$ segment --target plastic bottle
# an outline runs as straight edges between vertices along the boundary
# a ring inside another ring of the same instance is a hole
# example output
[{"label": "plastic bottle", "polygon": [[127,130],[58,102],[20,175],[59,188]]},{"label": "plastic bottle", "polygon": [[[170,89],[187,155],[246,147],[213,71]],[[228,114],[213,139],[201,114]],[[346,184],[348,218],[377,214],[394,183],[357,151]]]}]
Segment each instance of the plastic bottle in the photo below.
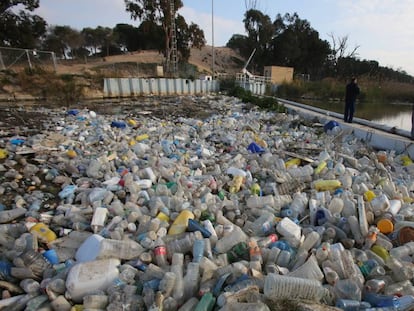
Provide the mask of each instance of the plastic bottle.
[{"label": "plastic bottle", "polygon": [[194,214],[189,210],[186,209],[181,211],[170,227],[168,231],[168,235],[173,235],[185,232],[187,228],[189,219],[194,219]]},{"label": "plastic bottle", "polygon": [[300,252],[309,252],[320,240],[320,235],[317,231],[313,231],[309,233],[308,233],[305,238],[303,242],[300,246],[298,250],[298,254]]},{"label": "plastic bottle", "polygon": [[23,216],[27,213],[27,209],[20,207],[9,210],[6,210],[0,211],[0,224],[8,223],[18,218]]},{"label": "plastic bottle", "polygon": [[335,190],[340,187],[341,187],[342,183],[338,180],[317,180],[313,182],[313,188],[317,191],[331,191]]},{"label": "plastic bottle", "polygon": [[182,304],[183,300],[184,289],[183,278],[183,263],[184,255],[180,253],[175,253],[172,258],[170,271],[175,274],[175,278],[174,287],[172,290],[171,296],[178,302],[176,303]]},{"label": "plastic bottle", "polygon": [[100,246],[99,253],[96,259],[115,258],[124,259],[128,260],[139,257],[145,250],[140,244],[134,241],[129,239],[125,240],[120,240],[106,239],[106,238],[100,241]]},{"label": "plastic bottle", "polygon": [[211,232],[203,227],[202,225],[195,220],[190,218],[189,217],[188,222],[187,231],[191,232],[198,231],[202,234],[204,238],[208,238],[211,236]]},{"label": "plastic bottle", "polygon": [[239,192],[241,187],[245,180],[245,178],[243,176],[237,175],[235,176],[234,176],[229,188],[229,192],[231,193],[235,193]]},{"label": "plastic bottle", "polygon": [[247,243],[245,242],[240,242],[235,245],[226,253],[228,262],[230,263],[237,262],[243,260],[249,260],[249,247]]},{"label": "plastic bottle", "polygon": [[290,218],[286,217],[279,221],[276,226],[276,230],[287,239],[295,245],[293,246],[298,246],[300,242],[301,236],[301,227],[290,219]]},{"label": "plastic bottle", "polygon": [[66,281],[66,287],[68,296],[75,302],[83,302],[83,297],[91,293],[101,290],[106,290],[119,276],[119,272],[118,267],[120,263],[119,259],[106,259],[76,264],[70,269]]},{"label": "plastic bottle", "polygon": [[153,251],[155,259],[155,263],[160,267],[162,268],[168,265],[167,256],[167,250],[166,246],[164,242],[161,238],[158,238],[155,244]]},{"label": "plastic bottle", "polygon": [[94,233],[97,233],[101,231],[104,227],[108,214],[108,209],[106,208],[101,207],[97,207],[94,212],[91,222],[91,227]]},{"label": "plastic bottle", "polygon": [[183,237],[179,238],[169,241],[166,242],[167,252],[167,256],[170,260],[171,259],[175,253],[180,253],[184,254],[192,250],[192,246],[196,238],[200,238],[201,240],[202,236],[201,233],[197,231],[198,232],[190,233],[186,233]]},{"label": "plastic bottle", "polygon": [[269,195],[271,194],[263,196],[258,196],[254,195],[250,196],[246,201],[246,203],[247,207],[252,208],[261,208],[265,206],[271,206],[273,207],[275,202],[274,199],[273,195]]},{"label": "plastic bottle", "polygon": [[194,311],[209,311],[213,310],[215,303],[216,299],[215,298],[211,292],[208,292],[203,295],[198,303],[195,308]]},{"label": "plastic bottle", "polygon": [[368,223],[366,213],[365,204],[362,195],[358,195],[357,200],[357,206],[360,229],[362,236],[366,236],[368,233]]},{"label": "plastic bottle", "polygon": [[236,226],[234,226],[232,231],[228,234],[219,239],[213,249],[214,252],[221,254],[221,253],[225,253],[230,250],[233,246],[241,242],[246,242],[248,238],[247,236],[240,227]]},{"label": "plastic bottle", "polygon": [[193,246],[193,262],[199,263],[201,260],[204,254],[204,251],[205,243],[204,239],[195,239]]},{"label": "plastic bottle", "polygon": [[389,252],[391,257],[400,258],[414,254],[414,242],[409,242],[401,246],[396,247],[390,250],[390,252]]},{"label": "plastic bottle", "polygon": [[271,299],[306,299],[314,301],[319,301],[325,296],[326,292],[325,288],[321,284],[321,283],[315,280],[309,280],[301,278],[278,275],[273,273],[269,273],[271,274],[266,275],[264,282],[264,297]]},{"label": "plastic bottle", "polygon": [[187,264],[187,271],[184,277],[184,293],[183,297],[185,301],[196,295],[199,289],[200,274],[199,273],[199,263],[191,262]]},{"label": "plastic bottle", "polygon": [[348,299],[337,299],[335,305],[338,309],[339,308],[344,311],[355,311],[364,310],[370,307],[371,305],[368,303],[367,302]]}]

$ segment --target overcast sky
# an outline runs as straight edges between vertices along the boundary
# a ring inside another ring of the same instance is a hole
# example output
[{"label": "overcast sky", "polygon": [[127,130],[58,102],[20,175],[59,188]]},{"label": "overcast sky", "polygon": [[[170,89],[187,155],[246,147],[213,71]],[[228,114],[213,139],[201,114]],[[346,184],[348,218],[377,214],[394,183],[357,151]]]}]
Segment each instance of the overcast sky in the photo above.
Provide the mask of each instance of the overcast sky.
[{"label": "overcast sky", "polygon": [[[339,38],[348,37],[348,43],[349,51],[359,45],[357,52],[360,59],[375,60],[379,62],[381,66],[386,66],[396,70],[403,70],[414,76],[414,28],[413,24],[414,16],[414,0],[293,0],[287,1],[271,0],[183,0],[184,7],[179,10],[179,14],[183,15],[188,23],[193,22],[199,25],[204,32],[208,44],[211,45],[213,39],[212,32],[214,28],[214,46],[224,46],[233,34],[245,34],[242,21],[246,7],[250,8],[252,3],[257,3],[255,8],[270,16],[272,22],[278,13],[283,14],[297,12],[300,18],[309,21],[312,28],[319,32],[320,38],[332,42],[330,35]],[[124,0],[40,0],[40,8],[34,12],[46,20],[49,25],[68,25],[79,30],[85,27],[107,26],[112,28],[118,23],[126,23],[138,26],[140,21],[130,20],[130,16],[125,10]]]}]

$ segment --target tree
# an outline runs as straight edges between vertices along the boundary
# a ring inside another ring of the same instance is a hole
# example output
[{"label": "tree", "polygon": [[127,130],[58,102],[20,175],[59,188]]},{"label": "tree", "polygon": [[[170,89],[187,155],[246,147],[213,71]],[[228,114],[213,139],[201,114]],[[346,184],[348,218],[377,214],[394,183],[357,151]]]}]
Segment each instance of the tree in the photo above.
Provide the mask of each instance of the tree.
[{"label": "tree", "polygon": [[120,47],[122,49],[129,51],[136,51],[140,49],[140,44],[142,44],[142,40],[141,36],[140,31],[139,29],[131,25],[125,24],[117,24],[113,30],[113,31],[117,36],[117,43]]},{"label": "tree", "polygon": [[[46,33],[46,23],[40,16],[28,14],[39,7],[39,0],[2,0],[0,4],[0,44],[5,46],[25,48],[36,48],[39,46],[41,37]],[[15,14],[16,7],[22,8]]]},{"label": "tree", "polygon": [[[142,23],[146,23],[146,26],[151,25],[155,25],[161,27],[163,33],[164,51],[164,55],[169,62],[171,60],[173,31],[172,26],[172,17],[176,25],[176,29],[177,47],[180,47],[180,51],[183,57],[186,58],[187,50],[194,44],[199,47],[203,45],[204,34],[196,24],[188,26],[183,17],[175,13],[184,6],[181,0],[125,0],[126,7],[126,11],[131,13],[131,18],[135,19],[140,19]],[[171,1],[173,1],[174,12],[171,12]],[[179,42],[178,38],[183,41]]]},{"label": "tree", "polygon": [[76,50],[80,49],[83,45],[83,38],[80,32],[74,29],[69,26],[51,26],[46,37],[44,44],[44,48],[54,51],[58,55],[66,59],[70,56],[71,57],[76,57]]},{"label": "tree", "polygon": [[278,65],[294,67],[296,72],[314,75],[321,75],[321,68],[324,68],[331,50],[328,42],[319,38],[319,33],[311,27],[309,21],[300,19],[296,12],[292,15],[287,13],[282,17],[279,13],[274,22],[274,36],[272,41],[273,61]]},{"label": "tree", "polygon": [[262,71],[265,63],[268,56],[270,45],[273,33],[273,26],[270,17],[255,9],[249,9],[245,14],[245,18],[243,20],[248,37],[247,44],[250,51],[249,54],[255,49],[255,60],[251,63],[256,64],[256,70]]}]

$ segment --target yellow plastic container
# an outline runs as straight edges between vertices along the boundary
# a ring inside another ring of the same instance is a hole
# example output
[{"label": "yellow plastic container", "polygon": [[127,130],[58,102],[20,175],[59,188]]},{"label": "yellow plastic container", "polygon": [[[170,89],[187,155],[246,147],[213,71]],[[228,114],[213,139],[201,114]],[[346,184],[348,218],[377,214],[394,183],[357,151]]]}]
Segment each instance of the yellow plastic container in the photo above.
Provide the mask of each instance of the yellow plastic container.
[{"label": "yellow plastic container", "polygon": [[330,191],[335,190],[343,185],[341,183],[339,180],[318,180],[314,182],[313,187],[314,185],[315,190],[320,191]]},{"label": "yellow plastic container", "polygon": [[46,243],[56,240],[57,236],[56,235],[46,224],[42,223],[38,223],[31,227],[29,231],[38,238],[39,241]]},{"label": "yellow plastic container", "polygon": [[0,149],[0,159],[4,159],[7,158],[8,154],[7,150],[3,149]]},{"label": "yellow plastic container", "polygon": [[239,192],[242,184],[243,184],[244,178],[245,177],[241,176],[237,175],[238,176],[234,176],[232,183],[232,184],[229,189],[230,194],[231,193],[235,193]]},{"label": "yellow plastic container", "polygon": [[255,135],[255,139],[254,137],[256,143],[260,146],[264,148],[267,148],[268,146],[266,142],[267,141],[265,141],[259,137],[260,136]]},{"label": "yellow plastic container", "polygon": [[301,164],[301,160],[298,158],[295,158],[291,159],[285,162],[285,167],[288,168],[294,165],[299,166]]},{"label": "yellow plastic container", "polygon": [[388,251],[383,247],[375,244],[375,245],[372,246],[371,249],[374,253],[381,257],[382,259],[387,260],[387,259],[390,255]]},{"label": "yellow plastic container", "polygon": [[251,188],[251,193],[255,195],[260,195],[261,189],[259,184],[255,183],[254,183]]},{"label": "yellow plastic container", "polygon": [[364,196],[365,201],[369,202],[376,197],[375,193],[373,191],[369,190],[365,192],[363,196]]},{"label": "yellow plastic container", "polygon": [[189,210],[182,210],[168,230],[168,235],[173,235],[182,233],[186,231],[188,224],[188,220],[190,219],[194,219],[194,214]]},{"label": "yellow plastic container", "polygon": [[315,168],[314,173],[316,174],[320,174],[322,171],[327,165],[326,161],[321,161],[317,167]]},{"label": "yellow plastic container", "polygon": [[130,126],[135,127],[137,126],[137,122],[133,119],[128,119],[127,122]]},{"label": "yellow plastic container", "polygon": [[67,151],[67,156],[70,158],[76,158],[77,156],[76,150],[75,152],[73,149],[71,149]]},{"label": "yellow plastic container", "polygon": [[169,216],[162,212],[159,212],[157,216],[155,217],[162,221],[169,222]]},{"label": "yellow plastic container", "polygon": [[401,157],[402,163],[403,161],[403,166],[408,166],[412,164],[413,162],[409,156],[405,155]]},{"label": "yellow plastic container", "polygon": [[135,138],[138,142],[149,139],[149,135],[147,134],[143,134],[136,136],[136,138]]}]

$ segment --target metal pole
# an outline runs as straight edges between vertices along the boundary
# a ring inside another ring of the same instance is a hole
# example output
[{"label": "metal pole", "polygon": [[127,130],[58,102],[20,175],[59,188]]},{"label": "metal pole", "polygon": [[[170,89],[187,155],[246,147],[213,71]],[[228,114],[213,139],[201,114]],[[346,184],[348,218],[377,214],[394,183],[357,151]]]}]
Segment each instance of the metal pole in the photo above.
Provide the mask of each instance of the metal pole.
[{"label": "metal pole", "polygon": [[214,73],[215,59],[214,42],[214,4],[214,0],[211,1],[212,9],[211,7],[212,13],[212,80],[214,80]]},{"label": "metal pole", "polygon": [[32,64],[30,58],[29,51],[27,50],[25,50],[29,66],[30,70],[32,70]]},{"label": "metal pole", "polygon": [[0,70],[5,70],[6,69],[5,64],[4,65],[2,54],[0,50]]}]

